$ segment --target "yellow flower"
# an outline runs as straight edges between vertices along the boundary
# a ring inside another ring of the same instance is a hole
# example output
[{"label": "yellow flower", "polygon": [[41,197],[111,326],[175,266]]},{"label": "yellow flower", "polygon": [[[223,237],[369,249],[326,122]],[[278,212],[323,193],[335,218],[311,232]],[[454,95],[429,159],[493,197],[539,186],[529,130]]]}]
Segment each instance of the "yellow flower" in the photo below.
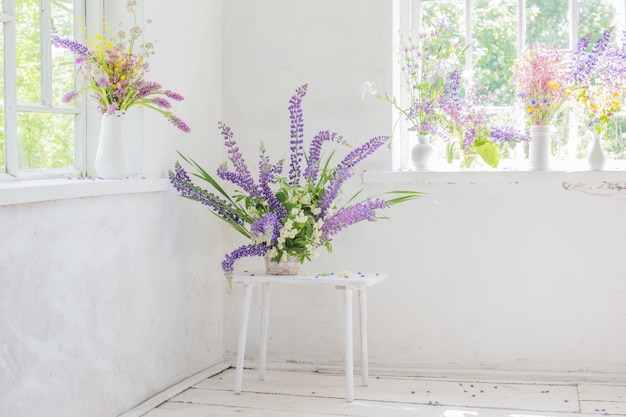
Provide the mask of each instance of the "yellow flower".
[{"label": "yellow flower", "polygon": [[547,83],[549,87],[555,89],[559,88],[559,84],[555,82],[549,82]]},{"label": "yellow flower", "polygon": [[531,106],[528,107],[528,112],[531,113],[535,111],[535,108]]}]

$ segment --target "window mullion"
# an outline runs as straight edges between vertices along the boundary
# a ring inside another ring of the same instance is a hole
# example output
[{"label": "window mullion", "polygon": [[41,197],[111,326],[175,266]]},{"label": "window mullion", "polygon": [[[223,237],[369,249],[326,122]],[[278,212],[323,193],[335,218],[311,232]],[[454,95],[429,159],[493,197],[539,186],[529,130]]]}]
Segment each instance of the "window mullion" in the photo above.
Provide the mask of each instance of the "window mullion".
[{"label": "window mullion", "polygon": [[17,143],[17,94],[16,87],[17,83],[16,66],[17,59],[16,54],[16,35],[15,12],[15,0],[4,0],[3,5],[5,15],[12,17],[4,23],[4,73],[5,127],[5,156],[6,172],[12,175],[17,173],[18,164]]},{"label": "window mullion", "polygon": [[40,0],[40,37],[41,59],[41,86],[42,102],[46,105],[52,105],[52,69],[51,46],[51,9],[50,0]]}]

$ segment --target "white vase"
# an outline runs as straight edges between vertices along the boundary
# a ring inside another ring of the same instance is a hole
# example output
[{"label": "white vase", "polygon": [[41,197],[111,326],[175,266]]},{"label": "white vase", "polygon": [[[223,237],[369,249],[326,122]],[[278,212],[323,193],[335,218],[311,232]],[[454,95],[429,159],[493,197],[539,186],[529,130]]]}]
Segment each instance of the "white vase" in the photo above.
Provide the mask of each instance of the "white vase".
[{"label": "white vase", "polygon": [[430,141],[430,135],[418,135],[418,143],[412,148],[411,153],[411,157],[416,169],[419,171],[426,171],[430,170],[432,158],[434,153],[434,148]]},{"label": "white vase", "polygon": [[552,130],[551,126],[542,125],[540,126],[534,125],[530,127],[531,139],[529,147],[529,157],[530,169],[536,171],[545,171],[550,170],[551,150],[551,142]]},{"label": "white vase", "polygon": [[592,140],[587,158],[588,163],[590,170],[602,170],[606,162],[606,158],[601,143],[602,135],[594,130],[590,133],[592,133]]},{"label": "white vase", "polygon": [[98,176],[104,179],[123,179],[129,174],[129,162],[127,144],[126,112],[117,112],[112,115],[102,114],[99,139],[95,163],[96,172]]}]

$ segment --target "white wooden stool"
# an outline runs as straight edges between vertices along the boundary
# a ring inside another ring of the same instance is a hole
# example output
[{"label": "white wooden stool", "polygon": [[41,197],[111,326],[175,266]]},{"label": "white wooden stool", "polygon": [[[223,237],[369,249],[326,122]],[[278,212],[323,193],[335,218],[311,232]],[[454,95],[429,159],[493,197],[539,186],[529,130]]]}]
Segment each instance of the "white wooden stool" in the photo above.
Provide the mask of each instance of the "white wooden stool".
[{"label": "white wooden stool", "polygon": [[354,372],[353,351],[353,309],[352,298],[353,290],[358,291],[359,301],[359,311],[361,346],[361,373],[363,386],[368,386],[368,354],[367,331],[367,288],[388,278],[386,273],[374,273],[324,274],[308,273],[304,275],[286,276],[245,273],[233,275],[232,282],[243,285],[243,299],[240,322],[235,383],[234,393],[241,394],[245,352],[252,288],[261,285],[263,290],[262,301],[261,327],[259,361],[259,380],[264,380],[266,363],[270,284],[313,285],[323,285],[332,286],[344,292],[344,325],[345,369],[347,396],[347,401],[354,401],[354,385],[353,376]]}]

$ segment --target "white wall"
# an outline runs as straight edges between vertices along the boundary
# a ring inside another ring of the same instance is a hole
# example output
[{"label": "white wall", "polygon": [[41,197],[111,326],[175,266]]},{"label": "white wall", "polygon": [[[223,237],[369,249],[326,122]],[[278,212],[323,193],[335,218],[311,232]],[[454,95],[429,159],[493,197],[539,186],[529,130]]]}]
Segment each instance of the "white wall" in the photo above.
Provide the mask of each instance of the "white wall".
[{"label": "white wall", "polygon": [[[223,294],[226,286],[220,276],[221,232],[201,205],[179,198],[172,189],[164,192],[73,199],[0,207],[0,392],[0,415],[8,417],[51,417],[116,416],[187,377],[223,360]],[[185,102],[175,104],[175,111],[192,127],[192,133],[184,136],[160,116],[146,112],[144,122],[144,172],[148,177],[165,176],[176,158],[176,149],[192,155],[204,164],[215,164],[223,159],[220,148],[213,147],[207,137],[222,114],[221,1],[187,0],[174,7],[168,2],[146,1],[145,17],[154,19],[147,36],[158,41],[148,77],[186,96]]]},{"label": "white wall", "polygon": [[[388,210],[392,221],[359,225],[334,239],[334,254],[321,256],[304,269],[388,271],[391,279],[370,291],[370,361],[388,367],[503,370],[608,372],[626,374],[626,302],[622,244],[626,231],[624,192],[609,192],[605,197],[564,189],[563,182],[571,181],[600,186],[605,178],[602,174],[578,177],[554,174],[538,176],[477,175],[470,181],[447,175],[417,176],[407,183],[374,184],[364,184],[368,194],[395,189],[414,189],[428,193],[424,199]],[[337,130],[355,145],[375,135],[391,134],[391,111],[382,101],[371,98],[361,101],[357,88],[364,80],[374,81],[379,91],[391,91],[391,2],[387,0],[275,0],[259,2],[232,0],[225,2],[224,115],[240,139],[240,144],[255,166],[258,141],[263,138],[275,159],[288,156],[289,126],[287,103],[296,87],[308,81],[309,93],[303,104],[307,139],[320,129]],[[286,287],[273,290],[268,360],[325,363],[342,362],[341,297],[333,290]],[[235,354],[239,289],[226,303],[225,338],[230,354]],[[388,167],[389,153],[386,149],[367,167],[382,169]],[[253,321],[248,352],[253,358],[259,333]],[[238,243],[229,234],[226,245],[234,248]]]}]

